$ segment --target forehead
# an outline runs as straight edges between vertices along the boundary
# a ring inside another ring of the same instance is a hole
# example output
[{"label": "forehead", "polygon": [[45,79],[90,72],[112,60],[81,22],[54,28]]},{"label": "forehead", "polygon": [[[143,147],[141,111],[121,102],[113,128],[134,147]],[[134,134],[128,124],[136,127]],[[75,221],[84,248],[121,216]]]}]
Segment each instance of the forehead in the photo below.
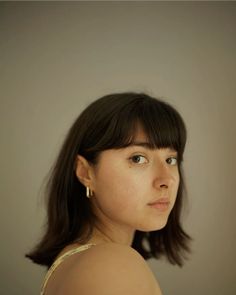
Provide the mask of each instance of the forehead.
[{"label": "forehead", "polygon": [[144,129],[141,124],[137,124],[136,128],[135,129],[135,133],[133,135],[132,141],[144,142],[148,142],[148,138],[144,130]]}]

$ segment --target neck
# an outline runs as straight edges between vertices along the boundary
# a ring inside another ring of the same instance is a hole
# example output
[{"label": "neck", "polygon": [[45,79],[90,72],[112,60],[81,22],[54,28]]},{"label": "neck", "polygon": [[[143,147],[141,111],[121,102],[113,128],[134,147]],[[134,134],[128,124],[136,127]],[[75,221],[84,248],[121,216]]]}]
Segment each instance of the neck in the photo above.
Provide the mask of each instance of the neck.
[{"label": "neck", "polygon": [[89,242],[97,244],[104,243],[116,243],[131,246],[132,244],[133,239],[135,231],[133,231],[129,234],[128,234],[125,232],[106,231],[96,226],[93,231],[92,236],[92,237]]}]

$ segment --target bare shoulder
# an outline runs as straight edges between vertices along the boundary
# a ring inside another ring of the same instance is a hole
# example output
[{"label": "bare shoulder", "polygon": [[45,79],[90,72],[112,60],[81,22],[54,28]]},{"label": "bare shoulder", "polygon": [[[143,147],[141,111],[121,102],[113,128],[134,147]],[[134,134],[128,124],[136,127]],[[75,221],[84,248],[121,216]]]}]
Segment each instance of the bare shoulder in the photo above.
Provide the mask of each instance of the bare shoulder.
[{"label": "bare shoulder", "polygon": [[139,253],[132,248],[128,246],[112,243],[104,243],[90,248],[82,253],[73,264],[60,287],[60,294],[75,295],[79,294],[84,295],[90,294],[97,295],[116,295],[125,294],[148,295],[161,295],[161,292],[158,283],[146,262]]}]

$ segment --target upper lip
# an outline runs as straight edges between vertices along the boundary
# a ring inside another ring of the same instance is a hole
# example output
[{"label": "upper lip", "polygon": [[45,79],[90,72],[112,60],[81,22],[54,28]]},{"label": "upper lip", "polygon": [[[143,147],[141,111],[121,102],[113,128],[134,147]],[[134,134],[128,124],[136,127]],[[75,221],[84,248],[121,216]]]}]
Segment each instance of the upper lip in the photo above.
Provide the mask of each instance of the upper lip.
[{"label": "upper lip", "polygon": [[153,205],[159,203],[170,203],[170,202],[169,198],[163,197],[164,198],[160,198],[156,200],[151,203],[147,204],[149,205]]}]

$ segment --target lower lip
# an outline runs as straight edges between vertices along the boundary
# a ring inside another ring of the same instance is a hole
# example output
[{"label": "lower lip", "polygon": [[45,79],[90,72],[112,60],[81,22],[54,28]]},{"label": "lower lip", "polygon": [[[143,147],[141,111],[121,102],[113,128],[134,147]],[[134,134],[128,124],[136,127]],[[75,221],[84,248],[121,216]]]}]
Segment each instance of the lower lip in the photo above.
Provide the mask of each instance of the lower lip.
[{"label": "lower lip", "polygon": [[156,203],[148,206],[158,209],[160,211],[166,211],[169,207],[169,203]]}]

